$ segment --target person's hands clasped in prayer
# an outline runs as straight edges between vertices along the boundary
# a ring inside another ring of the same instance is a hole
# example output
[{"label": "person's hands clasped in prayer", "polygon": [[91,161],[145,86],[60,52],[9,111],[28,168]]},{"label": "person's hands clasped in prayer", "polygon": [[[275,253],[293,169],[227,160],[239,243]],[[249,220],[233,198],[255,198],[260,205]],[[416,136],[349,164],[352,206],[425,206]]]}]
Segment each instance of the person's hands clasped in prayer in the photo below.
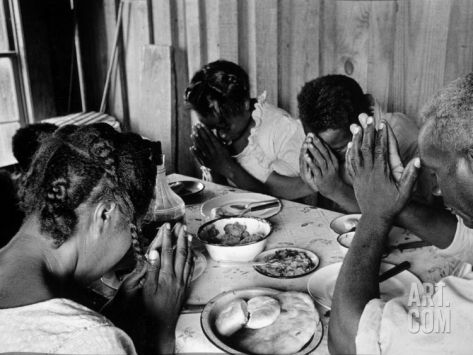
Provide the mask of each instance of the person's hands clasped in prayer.
[{"label": "person's hands clasped in prayer", "polygon": [[195,125],[191,137],[193,144],[191,151],[199,162],[199,163],[208,168],[212,171],[220,175],[225,176],[227,172],[232,170],[237,163],[236,162],[222,142],[217,136],[203,124],[200,123]]},{"label": "person's hands clasped in prayer", "polygon": [[401,212],[409,200],[417,175],[417,170],[420,166],[419,158],[415,158],[404,168],[399,158],[395,137],[389,124],[385,122],[381,122],[376,132],[372,117],[368,117],[364,133],[360,126],[354,125],[353,129],[354,133],[353,140],[348,145],[346,167],[349,175],[352,180],[356,198],[362,213],[381,218],[392,224],[396,215]]},{"label": "person's hands clasped in prayer", "polygon": [[[352,180],[356,198],[362,213],[354,238],[339,274],[334,295],[329,333],[331,353],[357,353],[354,340],[357,332],[359,319],[366,304],[373,298],[379,298],[379,286],[378,279],[380,262],[386,243],[388,233],[396,217],[409,201],[413,187],[415,183],[420,162],[419,158],[413,158],[405,168],[398,165],[391,167],[390,162],[397,162],[397,145],[390,143],[395,143],[395,138],[389,125],[383,121],[377,131],[374,126],[372,117],[368,117],[364,132],[358,125],[352,128],[354,135],[352,141],[348,144],[347,159],[347,170]],[[392,168],[397,168],[395,177]],[[396,151],[388,151],[390,146]]]},{"label": "person's hands clasped in prayer", "polygon": [[[102,312],[137,338],[138,344],[146,353],[152,353],[158,351],[162,353],[172,353],[174,348],[174,332],[180,311],[185,301],[192,277],[194,264],[191,246],[192,236],[187,233],[187,227],[178,222],[172,230],[169,223],[165,223],[158,231],[155,237],[148,247],[144,256],[139,260],[135,269],[124,278],[115,296],[104,308]],[[129,324],[138,313],[140,319],[134,319],[134,324]],[[154,341],[160,338],[159,342]]]},{"label": "person's hands clasped in prayer", "polygon": [[322,140],[313,133],[309,133],[307,136],[301,149],[300,158],[301,176],[305,183],[315,191],[319,191],[322,195],[331,196],[350,188],[341,177],[343,166],[340,168],[338,159],[329,146]]},{"label": "person's hands clasped in prayer", "polygon": [[[192,277],[193,265],[193,254],[191,248],[191,240],[186,231],[186,226],[177,223],[174,229],[174,237],[168,222],[159,230],[156,240],[162,240],[161,253],[159,251],[159,242],[155,243],[152,242],[147,253],[147,265],[148,271],[143,284],[143,300],[148,318],[158,326],[159,331],[153,335],[169,340],[168,344],[161,345],[162,354],[174,349],[174,342],[172,341],[179,314],[187,295],[186,293]],[[177,238],[176,246],[173,248],[173,238]],[[157,327],[151,327],[152,330]]]}]

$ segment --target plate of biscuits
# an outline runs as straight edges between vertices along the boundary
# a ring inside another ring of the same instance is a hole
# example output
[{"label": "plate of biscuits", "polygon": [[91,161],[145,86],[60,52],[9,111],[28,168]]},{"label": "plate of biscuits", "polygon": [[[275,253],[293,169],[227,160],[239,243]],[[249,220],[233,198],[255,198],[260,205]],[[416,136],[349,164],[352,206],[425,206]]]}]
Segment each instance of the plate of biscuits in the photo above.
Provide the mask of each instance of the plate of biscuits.
[{"label": "plate of biscuits", "polygon": [[209,301],[202,312],[201,323],[204,333],[211,342],[225,352],[232,354],[307,354],[315,349],[319,344],[323,336],[323,327],[318,313],[311,298],[307,293],[291,291],[285,292],[269,288],[256,288],[252,287],[224,292]]}]

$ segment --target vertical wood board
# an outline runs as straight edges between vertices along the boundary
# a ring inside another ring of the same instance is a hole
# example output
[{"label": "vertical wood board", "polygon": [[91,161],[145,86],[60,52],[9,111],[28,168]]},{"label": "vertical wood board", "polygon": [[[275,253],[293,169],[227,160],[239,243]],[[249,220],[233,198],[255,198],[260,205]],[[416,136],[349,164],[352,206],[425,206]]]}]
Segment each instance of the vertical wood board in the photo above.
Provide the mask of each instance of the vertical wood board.
[{"label": "vertical wood board", "polygon": [[320,70],[319,56],[320,26],[320,1],[304,0],[295,0],[290,2],[281,0],[279,10],[279,16],[278,71],[278,102],[280,106],[290,112],[294,117],[298,117],[297,102],[297,96],[305,82],[314,79],[319,76]]},{"label": "vertical wood board", "polygon": [[174,171],[175,145],[175,129],[174,84],[171,49],[169,46],[151,45],[146,45],[142,47],[142,61],[140,66],[139,85],[139,100],[131,124],[132,130],[152,140],[159,140],[162,144],[163,152],[166,156],[166,166],[169,171]]},{"label": "vertical wood board", "polygon": [[234,62],[238,62],[238,0],[220,0],[219,5],[219,36],[220,58]]},{"label": "vertical wood board", "polygon": [[278,16],[278,0],[257,0],[255,3],[255,12],[256,64],[256,84],[257,94],[267,91],[267,98],[269,102],[277,105],[278,91],[278,67],[277,63],[278,57],[278,51],[277,30],[278,26],[277,22]]}]

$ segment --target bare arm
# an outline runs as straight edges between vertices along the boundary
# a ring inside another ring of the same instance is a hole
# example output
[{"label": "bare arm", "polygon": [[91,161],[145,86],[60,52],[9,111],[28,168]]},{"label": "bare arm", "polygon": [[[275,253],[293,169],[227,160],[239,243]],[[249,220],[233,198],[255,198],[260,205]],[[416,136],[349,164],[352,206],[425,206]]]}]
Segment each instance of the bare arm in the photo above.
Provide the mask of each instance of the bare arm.
[{"label": "bare arm", "polygon": [[446,248],[452,243],[457,227],[457,221],[456,217],[446,210],[431,207],[415,202],[411,202],[398,216],[395,221],[395,224],[407,229],[418,236],[422,239],[442,249]]},{"label": "bare arm", "polygon": [[331,318],[329,324],[329,335],[328,342],[330,353],[335,354],[356,354],[356,349],[355,341],[361,316],[365,306],[372,298],[379,298],[379,284],[378,279],[380,263],[385,241],[391,226],[385,221],[376,217],[363,215],[358,225],[354,239],[345,258],[337,281],[332,305]]},{"label": "bare arm", "polygon": [[226,168],[221,170],[220,173],[226,178],[234,183],[239,188],[262,193],[270,193],[269,188],[265,184],[254,177],[250,174],[240,165],[232,159],[232,161],[227,164]]},{"label": "bare arm", "polygon": [[270,194],[277,197],[292,200],[300,198],[305,197],[314,193],[312,189],[307,185],[304,182],[299,176],[293,177],[284,176],[277,173],[276,172],[272,172],[265,184]]},{"label": "bare arm", "polygon": [[325,196],[335,202],[347,212],[350,213],[359,213],[360,211],[358,204],[356,200],[353,188],[349,185],[343,182],[342,182],[336,191],[335,191],[329,196]]},{"label": "bare arm", "polygon": [[329,348],[331,352],[337,354],[356,353],[356,337],[361,316],[366,305],[370,300],[379,297],[379,284],[378,279],[381,256],[384,249],[389,230],[396,217],[406,204],[411,194],[412,188],[417,177],[417,172],[420,162],[416,160],[412,161],[403,171],[401,177],[396,181],[392,176],[387,157],[388,133],[384,122],[380,126],[380,131],[375,133],[371,117],[364,135],[361,131],[361,127],[355,130],[353,138],[353,148],[349,149],[348,171],[352,179],[356,197],[363,215],[357,228],[355,236],[341,269],[334,292],[331,320],[329,326]]},{"label": "bare arm", "polygon": [[224,172],[224,176],[240,188],[261,193],[266,193],[279,198],[282,198],[291,200],[307,196],[314,192],[304,183],[300,177],[290,177],[279,174],[273,171],[270,175],[265,183],[263,183],[250,174],[237,163],[236,162]]},{"label": "bare arm", "polygon": [[200,163],[210,168],[215,176],[221,176],[231,181],[238,187],[244,189],[261,193],[266,193],[278,197],[288,199],[297,199],[312,194],[312,190],[298,177],[290,177],[272,172],[265,183],[261,182],[247,171],[230,155],[228,151],[207,128],[201,125],[196,129],[196,133],[192,136],[194,143],[191,151]]},{"label": "bare arm", "polygon": [[141,289],[140,283],[146,276],[147,269],[145,265],[140,268],[136,269],[131,273],[125,277],[114,297],[106,304],[105,304],[100,312],[113,322],[113,324],[121,329],[130,336],[138,352],[142,352],[145,341],[146,326],[144,321],[145,313],[140,301],[139,301]]},{"label": "bare arm", "polygon": [[[456,231],[457,223],[456,217],[446,210],[432,207],[417,202],[411,201],[401,212],[396,218],[394,223],[399,226],[409,230],[423,239],[442,249],[448,247],[453,240]],[[387,131],[389,137],[388,142],[388,152],[387,159],[394,179],[398,181],[400,180],[404,170],[399,152],[397,140],[389,124]],[[359,118],[362,128],[366,129],[366,121],[368,117],[366,114],[361,114]],[[379,117],[376,122],[381,121],[381,117]],[[351,129],[355,126],[352,125]]]}]

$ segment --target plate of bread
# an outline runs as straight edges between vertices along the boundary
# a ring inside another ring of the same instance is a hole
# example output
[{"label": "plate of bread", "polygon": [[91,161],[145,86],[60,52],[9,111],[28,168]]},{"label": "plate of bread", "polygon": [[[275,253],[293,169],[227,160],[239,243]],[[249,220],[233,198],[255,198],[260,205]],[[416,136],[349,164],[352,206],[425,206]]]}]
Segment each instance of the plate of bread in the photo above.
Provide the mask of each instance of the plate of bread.
[{"label": "plate of bread", "polygon": [[307,293],[291,291],[285,292],[269,288],[246,288],[221,293],[210,301],[205,307],[201,316],[201,323],[204,333],[211,342],[224,351],[231,354],[307,354],[315,349],[319,344],[323,336],[323,327],[318,313],[311,298]]}]

